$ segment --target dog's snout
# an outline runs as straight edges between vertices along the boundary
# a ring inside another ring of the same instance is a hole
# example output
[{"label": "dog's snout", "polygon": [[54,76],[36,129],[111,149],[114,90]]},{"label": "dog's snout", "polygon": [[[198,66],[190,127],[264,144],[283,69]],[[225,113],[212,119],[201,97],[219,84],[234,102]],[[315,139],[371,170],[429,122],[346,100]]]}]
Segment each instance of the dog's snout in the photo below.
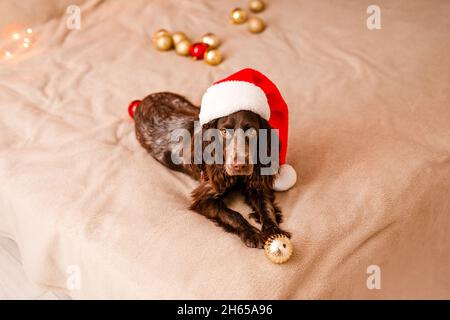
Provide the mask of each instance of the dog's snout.
[{"label": "dog's snout", "polygon": [[248,163],[248,159],[246,157],[242,157],[242,159],[241,160],[237,155],[233,156],[230,162],[225,166],[228,174],[231,175],[248,175],[252,173],[253,171],[253,167],[252,165]]},{"label": "dog's snout", "polygon": [[238,171],[243,170],[246,168],[246,165],[244,164],[233,163],[233,166],[232,166],[234,170]]}]

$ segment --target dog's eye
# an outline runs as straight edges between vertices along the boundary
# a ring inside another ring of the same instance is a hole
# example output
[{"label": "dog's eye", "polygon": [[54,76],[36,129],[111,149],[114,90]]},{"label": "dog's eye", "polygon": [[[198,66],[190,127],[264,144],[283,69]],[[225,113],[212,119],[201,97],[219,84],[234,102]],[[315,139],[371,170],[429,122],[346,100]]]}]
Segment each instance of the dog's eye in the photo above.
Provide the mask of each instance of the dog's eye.
[{"label": "dog's eye", "polygon": [[223,128],[220,130],[220,134],[224,137],[229,137],[230,133],[229,130],[225,129],[227,128]]}]

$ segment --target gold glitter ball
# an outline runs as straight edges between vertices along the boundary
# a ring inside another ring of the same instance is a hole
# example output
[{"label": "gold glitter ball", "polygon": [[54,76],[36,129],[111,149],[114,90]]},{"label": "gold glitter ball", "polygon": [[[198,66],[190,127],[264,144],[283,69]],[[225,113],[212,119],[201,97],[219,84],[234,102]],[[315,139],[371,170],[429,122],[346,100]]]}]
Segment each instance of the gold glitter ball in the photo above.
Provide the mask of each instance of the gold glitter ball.
[{"label": "gold glitter ball", "polygon": [[249,3],[249,8],[251,12],[257,13],[262,12],[265,8],[265,3],[261,0],[250,0]]},{"label": "gold glitter ball", "polygon": [[278,234],[270,237],[267,240],[264,247],[267,258],[276,264],[280,264],[284,263],[288,261],[292,255],[293,251],[293,246],[289,238],[284,235]]},{"label": "gold glitter ball", "polygon": [[184,40],[188,40],[188,38],[185,33],[181,32],[174,32],[172,35],[172,39],[174,44],[177,45],[180,41]]},{"label": "gold glitter ball", "polygon": [[231,22],[234,24],[241,24],[247,21],[247,14],[243,9],[239,8],[236,8],[232,10],[231,13],[230,18],[231,16]]},{"label": "gold glitter ball", "polygon": [[153,34],[153,40],[155,40],[160,37],[163,36],[170,36],[170,34],[167,30],[163,29],[161,29],[157,31]]},{"label": "gold glitter ball", "polygon": [[192,44],[189,40],[185,39],[182,40],[175,44],[175,50],[177,54],[183,56],[187,56],[189,55],[189,51]]},{"label": "gold glitter ball", "polygon": [[201,39],[201,42],[208,44],[210,49],[215,49],[219,47],[221,42],[218,36],[212,33],[206,33],[208,34],[204,34]]},{"label": "gold glitter ball", "polygon": [[265,21],[258,17],[253,17],[249,19],[248,24],[248,28],[250,32],[255,33],[259,33],[265,30]]},{"label": "gold glitter ball", "polygon": [[205,62],[209,64],[210,65],[217,65],[221,63],[222,61],[222,56],[219,50],[215,49],[209,49],[206,53],[204,57]]},{"label": "gold glitter ball", "polygon": [[173,47],[173,41],[171,36],[169,35],[162,35],[160,36],[154,40],[154,44],[157,49],[162,51],[166,51],[172,49]]}]

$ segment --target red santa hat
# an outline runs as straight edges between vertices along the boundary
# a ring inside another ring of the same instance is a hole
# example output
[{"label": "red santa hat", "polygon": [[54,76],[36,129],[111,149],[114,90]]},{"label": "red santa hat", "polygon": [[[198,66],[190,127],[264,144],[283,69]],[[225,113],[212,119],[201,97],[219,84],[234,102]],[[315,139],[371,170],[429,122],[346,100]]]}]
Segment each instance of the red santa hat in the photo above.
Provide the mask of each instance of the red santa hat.
[{"label": "red santa hat", "polygon": [[235,73],[226,78],[216,82],[210,87],[206,91],[202,98],[199,120],[201,125],[205,124],[215,119],[226,116],[238,111],[245,110],[254,112],[269,122],[270,126],[274,129],[278,129],[278,135],[280,140],[279,169],[273,188],[275,191],[282,191],[290,189],[296,182],[297,176],[294,168],[286,163],[286,159],[288,135],[288,109],[286,104],[278,89],[273,82],[260,72],[249,68],[246,68]]}]

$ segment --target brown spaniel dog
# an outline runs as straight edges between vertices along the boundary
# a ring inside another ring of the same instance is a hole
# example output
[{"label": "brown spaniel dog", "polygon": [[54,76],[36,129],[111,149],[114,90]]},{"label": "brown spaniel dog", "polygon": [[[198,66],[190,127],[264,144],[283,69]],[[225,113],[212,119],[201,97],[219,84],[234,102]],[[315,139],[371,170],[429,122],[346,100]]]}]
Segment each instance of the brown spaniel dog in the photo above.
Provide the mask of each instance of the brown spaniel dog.
[{"label": "brown spaniel dog", "polygon": [[[245,139],[245,148],[227,148],[226,143],[219,144],[224,159],[223,163],[208,163],[195,161],[195,156],[199,151],[195,147],[195,121],[198,121],[199,109],[183,97],[172,93],[163,92],[149,95],[138,106],[134,114],[136,136],[141,145],[159,162],[171,169],[183,172],[200,181],[199,185],[192,193],[192,200],[191,209],[214,221],[218,225],[229,232],[237,234],[246,245],[253,248],[263,248],[266,239],[273,234],[283,234],[290,237],[290,233],[280,229],[279,225],[282,219],[280,208],[275,204],[275,195],[272,188],[274,181],[274,175],[261,175],[261,168],[268,165],[263,165],[257,155],[255,161],[249,161],[258,151],[250,150],[249,139]],[[244,131],[248,136],[255,135],[262,129],[271,130],[268,122],[256,114],[250,111],[239,111],[227,116],[213,120],[205,124],[201,128],[203,132],[214,129],[227,141],[235,141]],[[254,227],[239,213],[227,207],[223,199],[233,188],[241,188],[246,201],[251,207],[253,211],[249,217],[261,224],[261,231]],[[181,141],[174,139],[173,135],[176,130],[187,133],[190,139]],[[203,154],[209,142],[202,139],[199,152]],[[183,150],[182,161],[174,161],[174,154],[178,153]],[[244,163],[236,161],[238,158],[245,159]],[[270,139],[266,142],[270,153]],[[189,152],[185,154],[186,144]],[[216,156],[214,150],[211,155]]]}]

